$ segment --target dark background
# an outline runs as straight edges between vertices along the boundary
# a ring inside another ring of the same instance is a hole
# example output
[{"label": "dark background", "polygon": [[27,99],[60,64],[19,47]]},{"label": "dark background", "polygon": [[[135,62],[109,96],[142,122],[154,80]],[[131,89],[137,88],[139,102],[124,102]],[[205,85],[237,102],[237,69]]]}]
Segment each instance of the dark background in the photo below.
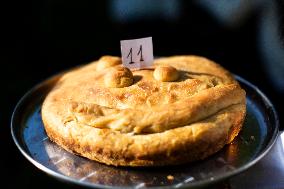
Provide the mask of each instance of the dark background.
[{"label": "dark background", "polygon": [[[280,121],[284,115],[282,101],[284,93],[277,87],[269,76],[266,65],[271,63],[263,58],[259,45],[259,24],[266,6],[258,6],[245,13],[246,17],[231,25],[224,24],[204,7],[193,1],[179,1],[179,7],[177,11],[168,15],[159,14],[151,11],[138,14],[132,18],[120,19],[117,14],[113,14],[112,1],[87,1],[40,0],[36,1],[27,1],[15,5],[11,2],[13,16],[5,21],[8,29],[7,34],[8,41],[7,45],[9,60],[4,64],[0,78],[2,82],[0,115],[1,127],[0,137],[2,142],[1,165],[6,174],[3,180],[13,186],[27,188],[72,187],[47,176],[36,168],[23,157],[13,143],[10,133],[10,120],[13,109],[20,98],[33,86],[54,74],[74,66],[92,61],[106,54],[120,56],[120,40],[151,36],[153,36],[154,56],[167,56],[181,54],[194,54],[204,56],[217,62],[232,72],[248,80],[259,87],[271,100],[279,113]],[[280,26],[279,44],[283,46],[283,1],[275,1],[276,9],[281,11],[278,15]]]}]

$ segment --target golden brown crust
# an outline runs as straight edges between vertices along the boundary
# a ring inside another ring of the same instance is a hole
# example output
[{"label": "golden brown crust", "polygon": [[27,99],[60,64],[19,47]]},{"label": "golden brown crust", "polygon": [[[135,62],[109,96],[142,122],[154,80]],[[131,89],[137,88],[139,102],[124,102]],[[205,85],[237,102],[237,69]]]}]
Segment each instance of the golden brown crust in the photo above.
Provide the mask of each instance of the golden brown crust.
[{"label": "golden brown crust", "polygon": [[131,85],[133,82],[133,77],[132,73],[128,68],[124,67],[116,67],[118,66],[111,68],[108,73],[105,74],[104,79],[104,83],[106,87],[117,88],[127,87]]},{"label": "golden brown crust", "polygon": [[179,75],[177,70],[174,67],[170,66],[157,66],[155,69],[153,75],[154,73],[154,78],[159,81],[165,81],[163,82],[173,81],[177,80]]},{"label": "golden brown crust", "polygon": [[245,93],[228,72],[218,65],[204,58],[195,56],[178,56],[155,60],[154,66],[173,66],[179,71],[179,79],[174,82],[165,82],[157,81],[153,75],[153,69],[132,71],[134,83],[128,87],[118,88],[110,88],[105,85],[104,76],[108,73],[109,67],[103,70],[97,69],[97,63],[90,64],[78,70],[72,71],[64,75],[58,84],[46,98],[42,107],[42,117],[47,134],[52,140],[67,150],[91,159],[107,164],[119,166],[156,166],[178,164],[203,159],[216,152],[232,140],[239,132],[242,126],[246,111]]},{"label": "golden brown crust", "polygon": [[106,55],[107,56],[102,56],[99,60],[97,64],[97,69],[98,71],[101,70],[112,67],[117,65],[122,64],[121,59],[118,57]]}]

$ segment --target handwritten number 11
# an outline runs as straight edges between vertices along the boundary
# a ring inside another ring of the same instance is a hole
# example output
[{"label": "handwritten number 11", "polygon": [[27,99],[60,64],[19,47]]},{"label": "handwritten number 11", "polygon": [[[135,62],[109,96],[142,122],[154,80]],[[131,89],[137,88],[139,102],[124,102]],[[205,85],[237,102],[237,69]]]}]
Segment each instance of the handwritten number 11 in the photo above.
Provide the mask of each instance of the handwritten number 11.
[{"label": "handwritten number 11", "polygon": [[[144,61],[143,57],[143,53],[142,46],[141,44],[139,50],[137,54],[138,56],[140,53],[140,61]],[[128,59],[130,55],[130,60],[129,64],[133,64],[134,62],[132,58],[132,48],[130,48],[130,50],[127,56]]]}]

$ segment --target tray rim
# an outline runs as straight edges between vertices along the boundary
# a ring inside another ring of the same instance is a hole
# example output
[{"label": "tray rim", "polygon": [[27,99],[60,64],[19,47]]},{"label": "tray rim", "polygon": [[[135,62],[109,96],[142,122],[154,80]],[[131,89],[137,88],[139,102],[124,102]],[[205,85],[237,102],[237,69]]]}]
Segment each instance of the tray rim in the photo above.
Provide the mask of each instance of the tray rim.
[{"label": "tray rim", "polygon": [[[26,99],[32,95],[36,91],[47,83],[52,81],[59,77],[67,71],[63,71],[48,78],[39,83],[26,92],[20,99],[14,108],[13,113],[11,118],[10,129],[13,140],[18,149],[27,160],[35,166],[42,171],[55,178],[65,182],[69,182],[76,185],[91,188],[103,188],[108,189],[113,188],[117,189],[134,188],[130,186],[126,187],[116,186],[111,186],[86,182],[81,182],[74,178],[69,177],[52,170],[40,163],[35,160],[27,150],[24,142],[17,138],[16,129],[15,130],[16,125],[15,122],[20,108],[25,105]],[[245,79],[237,75],[233,74],[234,78],[239,82],[243,83],[253,89],[263,100],[267,106],[271,108],[272,116],[274,116],[275,128],[268,142],[266,147],[260,151],[259,155],[242,166],[225,174],[220,176],[214,177],[214,180],[207,179],[185,184],[178,188],[198,187],[202,187],[222,181],[236,175],[246,170],[254,165],[266,155],[270,151],[279,135],[279,126],[280,128],[279,119],[277,113],[273,105],[266,95],[256,86],[251,83]],[[174,184],[169,186],[156,186],[147,187],[145,188],[166,189],[174,187]]]}]

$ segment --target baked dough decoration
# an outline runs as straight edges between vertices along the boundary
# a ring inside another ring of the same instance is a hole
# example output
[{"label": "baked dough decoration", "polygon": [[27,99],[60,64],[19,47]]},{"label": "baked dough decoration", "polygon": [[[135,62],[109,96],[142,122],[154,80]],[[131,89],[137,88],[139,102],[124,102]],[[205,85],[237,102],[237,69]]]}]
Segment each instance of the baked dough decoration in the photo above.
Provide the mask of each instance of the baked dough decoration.
[{"label": "baked dough decoration", "polygon": [[101,59],[64,74],[47,96],[42,106],[42,117],[46,132],[50,139],[67,150],[74,153],[106,164],[118,166],[158,166],[179,164],[203,159],[218,151],[233,140],[238,134],[242,126],[246,112],[246,103],[245,92],[234,79],[229,72],[214,62],[200,56],[178,56],[156,59],[152,68],[137,70],[130,70],[122,66],[120,57],[104,56]]}]

